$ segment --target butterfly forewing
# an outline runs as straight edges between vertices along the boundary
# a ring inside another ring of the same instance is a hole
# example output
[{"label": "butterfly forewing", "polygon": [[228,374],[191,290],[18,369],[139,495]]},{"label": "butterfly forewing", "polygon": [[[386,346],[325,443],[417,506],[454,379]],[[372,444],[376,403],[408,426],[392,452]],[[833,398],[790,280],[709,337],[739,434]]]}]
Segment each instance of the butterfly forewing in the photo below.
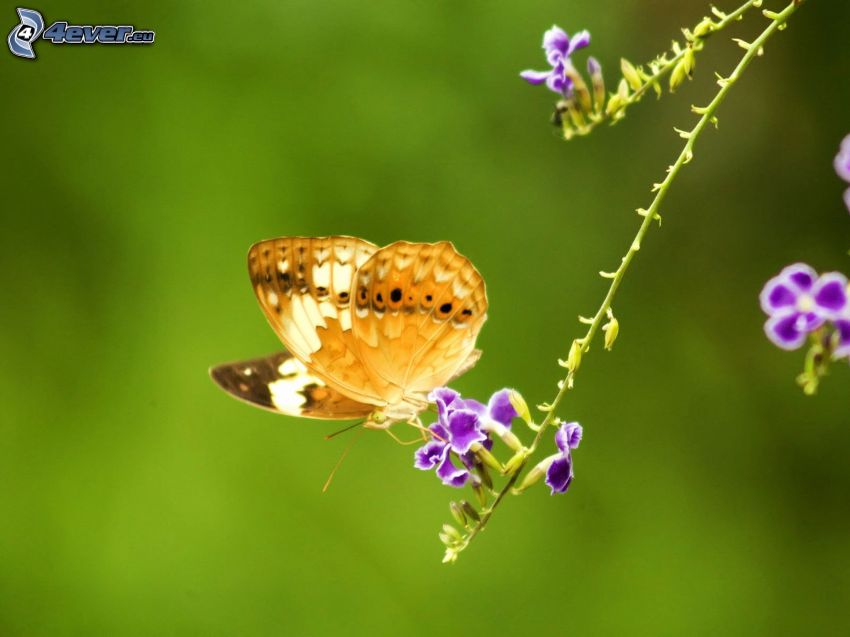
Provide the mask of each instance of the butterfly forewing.
[{"label": "butterfly forewing", "polygon": [[477,334],[486,319],[487,301],[483,279],[468,259],[457,252],[449,241],[429,244],[400,241],[378,250],[357,271],[352,292],[354,314],[352,319],[354,342],[375,387],[385,384],[389,402],[398,401],[403,394],[426,392],[449,381],[472,355]]},{"label": "butterfly forewing", "polygon": [[316,238],[288,237],[259,242],[250,249],[248,257],[249,272],[258,301],[272,326],[289,351],[329,385],[354,400],[375,405],[383,404],[381,388],[376,388],[360,359],[352,334],[351,287],[356,271],[378,248],[369,242],[351,237],[336,236]]},{"label": "butterfly forewing", "polygon": [[272,355],[249,360],[219,365],[210,370],[211,377],[227,392],[239,399],[271,411],[284,414],[322,419],[349,419],[366,417],[374,410],[374,406],[363,404],[353,400],[330,387],[320,378],[311,373],[306,366],[288,352],[280,352]]}]

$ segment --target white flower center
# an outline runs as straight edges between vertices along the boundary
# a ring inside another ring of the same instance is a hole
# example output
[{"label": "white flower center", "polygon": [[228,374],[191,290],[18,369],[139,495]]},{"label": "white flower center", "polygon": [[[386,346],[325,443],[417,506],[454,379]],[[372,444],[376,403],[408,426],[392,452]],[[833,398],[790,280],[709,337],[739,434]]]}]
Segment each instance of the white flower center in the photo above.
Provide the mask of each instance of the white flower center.
[{"label": "white flower center", "polygon": [[801,294],[797,301],[797,307],[799,311],[804,312],[809,312],[815,307],[814,300],[811,296],[806,294]]}]

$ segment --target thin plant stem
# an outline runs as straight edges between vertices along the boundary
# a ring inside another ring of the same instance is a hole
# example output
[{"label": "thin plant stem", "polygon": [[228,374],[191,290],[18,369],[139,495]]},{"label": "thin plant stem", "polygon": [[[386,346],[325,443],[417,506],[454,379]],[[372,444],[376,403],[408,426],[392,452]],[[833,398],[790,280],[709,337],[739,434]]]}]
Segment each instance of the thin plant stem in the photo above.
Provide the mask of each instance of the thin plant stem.
[{"label": "thin plant stem", "polygon": [[[763,46],[776,32],[785,28],[788,19],[799,7],[803,0],[794,0],[779,13],[764,12],[770,23],[752,43],[744,45],[745,53],[731,74],[724,78],[718,78],[719,90],[706,107],[692,109],[701,116],[691,131],[678,131],[686,141],[676,160],[669,168],[663,181],[654,185],[655,196],[648,209],[639,211],[643,219],[636,234],[616,271],[606,276],[612,281],[602,302],[589,324],[586,333],[576,341],[582,354],[587,353],[607,315],[625,275],[654,221],[660,221],[659,210],[670,188],[683,166],[692,161],[695,142],[709,124],[717,124],[715,113],[751,62],[762,53]],[[556,424],[555,412],[572,386],[579,365],[575,363],[559,384],[559,389],[553,401],[546,406],[546,414],[530,446],[522,452],[524,456],[506,484],[497,494],[493,503],[482,512],[480,519],[468,532],[461,543],[451,549],[455,556],[467,546],[471,540],[485,528],[496,508],[516,483],[529,458],[537,448],[550,425]],[[749,2],[738,10],[739,14],[751,6],[758,6],[760,2]],[[453,561],[447,552],[446,561]]]}]

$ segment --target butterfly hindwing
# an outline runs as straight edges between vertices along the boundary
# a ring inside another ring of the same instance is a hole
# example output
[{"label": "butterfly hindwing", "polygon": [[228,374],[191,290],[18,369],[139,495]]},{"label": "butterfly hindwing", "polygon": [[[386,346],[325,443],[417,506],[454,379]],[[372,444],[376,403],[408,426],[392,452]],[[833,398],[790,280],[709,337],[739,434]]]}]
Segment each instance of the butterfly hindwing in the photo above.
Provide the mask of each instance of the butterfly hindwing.
[{"label": "butterfly hindwing", "polygon": [[233,396],[246,402],[277,413],[321,419],[350,419],[366,417],[374,410],[374,406],[357,402],[329,387],[324,381],[313,374],[296,358],[286,351],[250,360],[219,365],[210,370],[210,375],[216,383]]},{"label": "butterfly hindwing", "polygon": [[390,401],[398,399],[401,393],[427,392],[450,381],[473,353],[476,337],[486,319],[487,303],[484,281],[469,260],[457,252],[452,244],[446,241],[430,244],[399,241],[377,251],[357,270],[352,291],[353,301],[352,331],[359,355],[376,386],[383,382],[389,384],[398,395],[388,396]]},{"label": "butterfly hindwing", "polygon": [[289,351],[331,387],[359,402],[381,404],[381,390],[373,386],[359,357],[352,333],[351,286],[356,270],[379,249],[369,242],[352,237],[332,236],[318,238],[286,237],[259,242],[249,249],[248,264],[253,287],[261,307],[272,326]]}]

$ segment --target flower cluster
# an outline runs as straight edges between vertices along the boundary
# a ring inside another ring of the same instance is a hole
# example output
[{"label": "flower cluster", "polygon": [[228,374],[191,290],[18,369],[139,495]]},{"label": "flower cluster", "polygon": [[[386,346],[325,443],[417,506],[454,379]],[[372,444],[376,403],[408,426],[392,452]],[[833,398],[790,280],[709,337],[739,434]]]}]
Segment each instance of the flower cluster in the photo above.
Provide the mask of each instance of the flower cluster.
[{"label": "flower cluster", "polygon": [[[590,34],[586,30],[575,33],[571,39],[566,32],[556,25],[544,33],[542,46],[551,69],[544,71],[526,70],[521,72],[520,76],[531,84],[540,84],[545,83],[548,88],[566,98],[570,96],[574,87],[574,81],[572,77],[576,75],[571,59],[572,54],[590,44]],[[598,67],[598,63],[591,57],[588,65],[596,65],[592,68]]]},{"label": "flower cluster", "polygon": [[595,58],[589,57],[587,61],[587,71],[590,77],[590,89],[582,74],[573,66],[572,57],[575,52],[588,46],[590,42],[590,34],[586,30],[576,33],[571,37],[560,27],[554,26],[543,34],[543,47],[547,61],[551,68],[543,71],[527,70],[521,72],[520,76],[531,84],[544,84],[559,96],[552,119],[553,124],[561,128],[565,139],[569,139],[576,134],[583,135],[589,133],[593,126],[604,119],[603,110],[605,106],[605,85],[601,66]]},{"label": "flower cluster", "polygon": [[819,276],[810,266],[799,263],[787,267],[778,275],[767,282],[760,295],[761,307],[769,316],[765,326],[765,331],[769,339],[780,348],[788,350],[798,349],[804,344],[808,336],[830,322],[838,334],[839,341],[834,353],[838,357],[850,354],[850,339],[846,336],[850,328],[850,305],[847,279],[843,274],[831,272]]},{"label": "flower cluster", "polygon": [[[819,275],[808,265],[798,263],[786,267],[780,274],[768,281],[760,295],[761,307],[768,315],[765,331],[769,339],[782,349],[793,350],[800,348],[808,340],[810,344],[806,355],[804,369],[796,380],[807,394],[816,393],[820,378],[827,374],[830,361],[844,359],[850,360],[850,285],[846,276],[835,271]],[[839,152],[834,161],[836,172],[850,184],[850,134],[842,141]],[[844,193],[844,202],[850,211],[850,187]]]},{"label": "flower cluster", "polygon": [[[414,467],[423,470],[436,469],[437,476],[448,486],[461,487],[475,477],[472,471],[476,463],[476,455],[490,458],[488,451],[492,448],[491,431],[507,436],[513,420],[518,414],[510,399],[510,389],[504,389],[495,393],[486,405],[472,399],[463,399],[458,392],[448,388],[438,388],[429,395],[429,400],[437,404],[438,420],[428,428],[433,438],[415,452]],[[454,456],[463,466],[457,466],[453,461]]]},{"label": "flower cluster", "polygon": [[[845,181],[850,183],[850,135],[847,135],[842,141],[839,152],[835,158],[834,163],[835,169],[838,175]],[[850,212],[850,188],[846,188],[844,195],[844,202]]]}]

